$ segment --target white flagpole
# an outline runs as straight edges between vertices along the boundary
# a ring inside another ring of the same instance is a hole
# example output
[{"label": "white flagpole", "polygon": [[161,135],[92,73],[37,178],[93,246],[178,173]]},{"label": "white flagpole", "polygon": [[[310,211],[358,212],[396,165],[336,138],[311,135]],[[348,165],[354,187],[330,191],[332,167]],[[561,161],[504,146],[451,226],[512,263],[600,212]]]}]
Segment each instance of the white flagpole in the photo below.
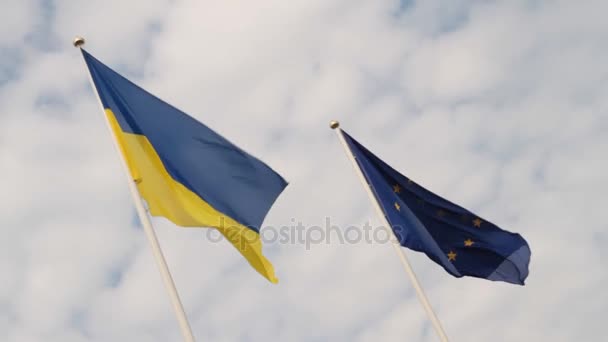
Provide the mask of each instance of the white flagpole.
[{"label": "white flagpole", "polygon": [[[105,120],[110,133],[117,153],[121,161],[122,166],[128,181],[130,192],[139,217],[151,247],[152,251],[163,281],[168,293],[179,323],[183,337],[185,342],[194,342],[195,340],[185,312],[160,246],[153,227],[137,188],[135,181],[130,173],[127,163],[119,147],[117,138],[111,127],[108,117],[104,114]],[[88,72],[90,83],[97,97],[103,113],[106,113],[102,103],[97,89],[94,83],[89,69],[85,61],[85,66]],[[82,37],[76,37],[73,42],[74,46],[80,49],[85,42]]]},{"label": "white flagpole", "polygon": [[439,338],[443,342],[447,342],[448,338],[438,318],[432,308],[413,270],[403,250],[400,245],[396,236],[381,207],[371,189],[366,179],[345,139],[337,121],[331,121],[330,127],[335,130],[344,148],[346,153],[354,168],[360,180],[376,210],[378,215],[382,222],[388,229],[391,233],[392,237],[391,242],[402,264],[405,271],[409,277],[413,285],[418,297],[426,312]]}]

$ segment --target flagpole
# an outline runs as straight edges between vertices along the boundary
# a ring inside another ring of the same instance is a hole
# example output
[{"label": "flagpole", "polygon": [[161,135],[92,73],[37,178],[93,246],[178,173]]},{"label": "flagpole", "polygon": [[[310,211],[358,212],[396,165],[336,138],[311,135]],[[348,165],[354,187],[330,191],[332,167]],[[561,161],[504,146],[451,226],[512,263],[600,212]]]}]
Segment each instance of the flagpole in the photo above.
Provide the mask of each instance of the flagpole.
[{"label": "flagpole", "polygon": [[339,127],[339,121],[331,121],[330,126],[337,134],[343,146],[347,156],[351,162],[360,180],[376,210],[378,215],[382,222],[388,229],[391,233],[392,238],[391,243],[401,262],[405,271],[410,279],[420,301],[439,338],[443,342],[447,342],[448,338],[437,316],[433,310],[403,250],[400,245],[396,236],[393,230],[369,185],[352,152],[345,139],[342,131]]},{"label": "flagpole", "polygon": [[[107,116],[104,114],[105,121],[112,138],[115,149],[121,161],[122,166],[128,181],[129,189],[138,215],[150,244],[155,260],[168,293],[179,323],[183,337],[185,342],[194,342],[195,340],[183,306],[180,299],[172,277],[162,251],[153,227],[137,188],[135,181],[130,173],[126,160],[120,149],[116,135],[111,126]],[[85,66],[88,72],[90,83],[96,95],[102,110],[105,114],[105,111],[89,69],[85,62]],[[74,46],[82,50],[82,46],[85,42],[84,38],[80,37],[76,37],[73,41]]]}]

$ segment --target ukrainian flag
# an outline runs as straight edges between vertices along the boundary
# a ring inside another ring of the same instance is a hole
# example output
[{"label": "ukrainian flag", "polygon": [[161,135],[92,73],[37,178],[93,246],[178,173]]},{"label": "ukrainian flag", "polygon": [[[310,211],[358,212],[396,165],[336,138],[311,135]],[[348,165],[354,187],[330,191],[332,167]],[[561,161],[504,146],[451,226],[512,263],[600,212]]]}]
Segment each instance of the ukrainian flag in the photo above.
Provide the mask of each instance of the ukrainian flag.
[{"label": "ukrainian flag", "polygon": [[259,229],[267,213],[276,199],[287,185],[286,181],[268,166],[230,142],[200,122],[152,95],[108,67],[82,49],[83,55],[107,116],[140,194],[147,202],[151,215],[165,217],[177,225],[185,227],[212,227],[218,229],[248,261],[252,267],[273,283],[278,283],[272,264],[263,256]]}]

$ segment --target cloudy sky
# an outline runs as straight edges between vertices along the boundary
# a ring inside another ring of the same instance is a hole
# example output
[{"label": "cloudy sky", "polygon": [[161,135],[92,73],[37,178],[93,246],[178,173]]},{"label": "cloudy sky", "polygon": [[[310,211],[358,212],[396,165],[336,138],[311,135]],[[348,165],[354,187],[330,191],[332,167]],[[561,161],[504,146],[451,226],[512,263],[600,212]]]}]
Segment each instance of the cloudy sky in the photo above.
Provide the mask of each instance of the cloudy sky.
[{"label": "cloudy sky", "polygon": [[[192,115],[265,161],[291,182],[265,220],[268,231],[301,222],[306,226],[332,224],[342,230],[349,226],[380,223],[328,122],[332,119],[398,170],[438,193],[523,236],[533,249],[531,272],[525,287],[468,278],[455,279],[421,254],[407,253],[449,337],[454,341],[597,341],[606,338],[608,263],[608,111],[608,3],[603,0],[424,0],[350,0],[100,1],[2,0],[0,8],[0,273],[0,341],[179,341],[181,337],[173,312],[129,197],[126,183],[78,51],[71,46],[73,35],[85,36],[89,52],[139,84]],[[201,229],[179,229],[160,217],[153,222],[198,341],[436,341],[434,333],[390,245],[378,243],[339,244],[267,243],[264,250],[276,267],[281,284],[272,285],[253,271],[227,242],[211,242]]]}]

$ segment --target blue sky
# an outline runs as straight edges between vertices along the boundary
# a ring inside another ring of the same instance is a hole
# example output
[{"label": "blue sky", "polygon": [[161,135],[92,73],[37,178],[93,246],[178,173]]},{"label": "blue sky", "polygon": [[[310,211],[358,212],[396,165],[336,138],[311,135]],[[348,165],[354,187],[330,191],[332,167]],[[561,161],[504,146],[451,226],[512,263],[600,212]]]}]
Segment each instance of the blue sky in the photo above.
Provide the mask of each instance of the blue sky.
[{"label": "blue sky", "polygon": [[[328,123],[337,118],[344,128],[388,163],[430,189],[523,236],[532,248],[531,272],[525,287],[450,276],[421,254],[407,253],[429,298],[452,341],[544,341],[600,340],[604,333],[608,297],[603,286],[608,280],[608,218],[603,206],[608,201],[608,55],[606,1],[439,1],[353,0],[167,1],[4,1],[0,19],[0,222],[4,235],[0,242],[0,323],[4,341],[176,341],[181,336],[142,230],[138,229],[125,181],[77,50],[70,45],[75,34],[85,36],[89,52],[165,100],[186,111],[272,166],[291,182],[265,220],[265,226],[324,225],[327,216],[337,227],[380,223]],[[275,265],[281,283],[275,287],[256,274],[228,244],[209,242],[202,230],[177,228],[162,218],[153,221],[198,340],[229,341],[287,340],[306,341],[335,340],[435,341],[435,336],[391,247],[385,244],[267,244],[265,250]]]}]

